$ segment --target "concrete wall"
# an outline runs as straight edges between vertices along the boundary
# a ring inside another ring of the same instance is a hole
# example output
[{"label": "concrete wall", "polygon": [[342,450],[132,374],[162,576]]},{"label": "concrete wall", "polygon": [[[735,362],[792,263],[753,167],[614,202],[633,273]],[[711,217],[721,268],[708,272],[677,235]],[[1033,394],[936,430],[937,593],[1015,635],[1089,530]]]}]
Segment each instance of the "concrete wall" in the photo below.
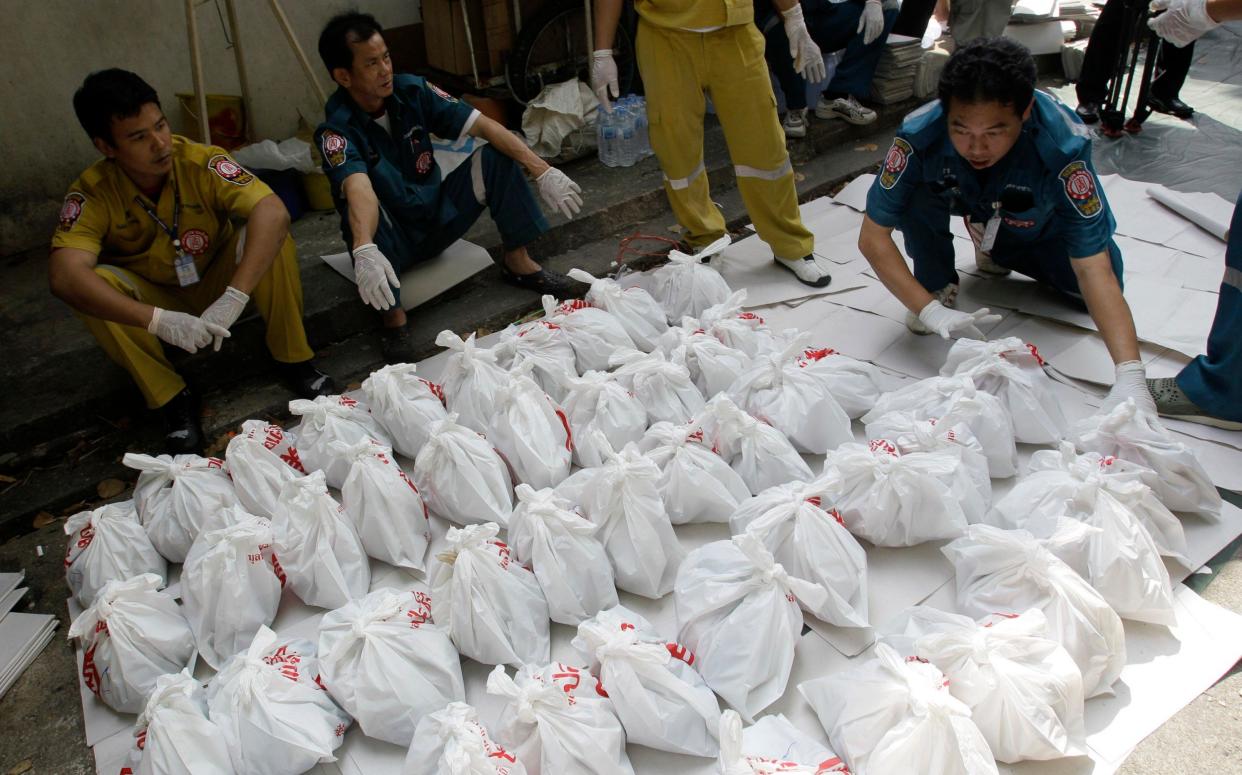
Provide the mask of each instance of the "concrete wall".
[{"label": "concrete wall", "polygon": [[[0,36],[4,68],[0,77],[0,140],[4,147],[4,168],[0,178],[0,256],[47,244],[67,185],[99,156],[77,122],[71,106],[72,94],[90,71],[116,66],[137,72],[155,88],[176,132],[185,132],[175,94],[193,90],[183,2],[179,0],[4,0]],[[313,126],[323,113],[266,0],[235,0],[253,102],[251,122],[258,138],[282,139],[295,133],[300,116]],[[282,5],[326,93],[334,87],[319,61],[316,46],[320,29],[330,16],[354,6],[373,14],[387,28],[419,22],[419,0],[282,0]],[[240,94],[233,52],[226,41],[224,0],[193,0],[204,65],[205,90],[209,93]]]}]

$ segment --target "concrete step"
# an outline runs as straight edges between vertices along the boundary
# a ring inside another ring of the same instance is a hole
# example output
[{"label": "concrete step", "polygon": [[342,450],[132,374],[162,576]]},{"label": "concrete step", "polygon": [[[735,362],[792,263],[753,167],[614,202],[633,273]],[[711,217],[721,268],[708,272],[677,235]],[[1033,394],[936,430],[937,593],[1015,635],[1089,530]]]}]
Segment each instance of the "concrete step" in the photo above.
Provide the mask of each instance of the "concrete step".
[{"label": "concrete step", "polygon": [[[34,335],[14,362],[22,364],[21,373],[0,376],[0,385],[30,399],[0,406],[0,469],[19,479],[17,485],[0,485],[0,536],[27,528],[30,516],[41,510],[54,511],[93,497],[95,484],[103,478],[133,479],[118,463],[123,452],[157,450],[161,433],[157,418],[144,410],[126,375],[107,361],[77,321],[58,301],[32,303],[61,308],[59,319],[46,309],[32,321]],[[619,239],[636,232],[672,237],[676,223],[668,209],[658,165],[651,158],[629,169],[608,169],[589,159],[566,168],[586,193],[583,213],[568,223],[557,215],[551,230],[531,247],[534,255],[559,272],[577,266],[599,275],[607,272],[617,253]],[[354,287],[317,258],[342,248],[335,214],[316,214],[293,225],[302,265],[306,324],[323,368],[343,385],[360,380],[382,363],[374,313],[359,303]],[[222,359],[188,355],[177,364],[203,396],[203,424],[209,440],[232,429],[249,416],[285,421],[290,394],[276,380],[262,344],[262,322],[255,317],[236,326],[226,373],[218,373]],[[866,128],[813,120],[809,137],[790,144],[802,201],[826,194],[831,187],[875,165],[887,148],[894,125],[906,111],[900,108],[885,110],[877,123]],[[492,266],[417,308],[411,318],[417,347],[427,356],[436,352],[435,335],[446,328],[463,333],[483,328],[494,330],[538,308],[538,295],[500,283],[499,271]],[[714,123],[706,133],[705,158],[715,199],[733,227],[747,223],[721,131]],[[466,238],[498,252],[499,236],[486,218]],[[54,340],[46,356],[38,351],[38,342]],[[30,289],[48,299],[45,289]]]}]

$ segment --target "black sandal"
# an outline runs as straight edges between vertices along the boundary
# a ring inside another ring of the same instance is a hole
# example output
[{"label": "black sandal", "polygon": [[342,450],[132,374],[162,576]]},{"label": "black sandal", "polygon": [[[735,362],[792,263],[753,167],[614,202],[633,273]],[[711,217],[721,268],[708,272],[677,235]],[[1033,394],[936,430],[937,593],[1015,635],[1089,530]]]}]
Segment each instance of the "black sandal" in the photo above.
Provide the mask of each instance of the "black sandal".
[{"label": "black sandal", "polygon": [[580,297],[586,293],[588,286],[550,269],[542,268],[533,273],[525,274],[517,274],[502,266],[501,271],[504,280],[514,286],[542,294],[548,294],[554,296],[559,300],[576,297]]}]

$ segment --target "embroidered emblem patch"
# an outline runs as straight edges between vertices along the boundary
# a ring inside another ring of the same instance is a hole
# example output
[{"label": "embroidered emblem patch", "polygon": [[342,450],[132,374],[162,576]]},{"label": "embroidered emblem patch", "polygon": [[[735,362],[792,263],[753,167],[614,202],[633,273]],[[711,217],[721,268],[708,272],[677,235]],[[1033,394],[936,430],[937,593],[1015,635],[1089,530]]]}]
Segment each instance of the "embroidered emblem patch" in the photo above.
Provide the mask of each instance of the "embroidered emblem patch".
[{"label": "embroidered emblem patch", "polygon": [[423,151],[419,156],[415,164],[416,172],[420,175],[425,175],[430,171],[433,165],[433,155],[431,151]]},{"label": "embroidered emblem patch", "polygon": [[894,141],[884,160],[883,169],[880,175],[879,180],[881,187],[887,190],[892,189],[908,166],[909,158],[914,151],[908,142],[898,136]]},{"label": "embroidered emblem patch", "polygon": [[325,130],[321,136],[321,151],[324,158],[331,167],[339,166],[345,162],[348,144],[346,138],[337,132],[330,130]]},{"label": "embroidered emblem patch", "polygon": [[1094,175],[1088,170],[1084,161],[1076,160],[1065,166],[1059,174],[1066,195],[1069,201],[1083,218],[1092,218],[1098,215],[1104,207],[1096,187]]},{"label": "embroidered emblem patch", "polygon": [[239,186],[247,185],[254,180],[254,176],[239,164],[226,155],[221,154],[212,157],[209,161],[207,166],[221,178],[226,181]]},{"label": "embroidered emblem patch", "polygon": [[426,84],[435,94],[448,101],[453,102],[457,102],[458,100],[442,89],[428,80]]},{"label": "embroidered emblem patch", "polygon": [[187,229],[180,237],[181,246],[189,253],[195,256],[200,256],[205,254],[210,244],[210,240],[206,232],[200,229]]},{"label": "embroidered emblem patch", "polygon": [[72,229],[72,228],[81,215],[86,199],[84,195],[78,192],[70,192],[65,196],[59,216],[59,229],[66,232]]},{"label": "embroidered emblem patch", "polygon": [[1019,219],[1006,216],[1002,219],[1006,225],[1017,228],[1033,228],[1036,224],[1035,220],[1025,219]]}]

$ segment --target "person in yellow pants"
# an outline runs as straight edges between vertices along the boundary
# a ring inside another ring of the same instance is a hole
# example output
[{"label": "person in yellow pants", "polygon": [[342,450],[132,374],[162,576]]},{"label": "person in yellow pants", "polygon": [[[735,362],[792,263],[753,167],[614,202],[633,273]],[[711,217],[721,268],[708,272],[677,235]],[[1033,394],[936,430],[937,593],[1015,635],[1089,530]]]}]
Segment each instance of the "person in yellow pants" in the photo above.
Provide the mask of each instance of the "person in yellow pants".
[{"label": "person in yellow pants", "polygon": [[[703,122],[709,95],[725,134],[739,189],[758,234],[773,251],[775,261],[809,286],[822,287],[830,284],[829,263],[813,254],[813,238],[800,219],[793,172],[780,125],[764,56],[764,38],[754,25],[752,0],[635,0],[639,17],[636,58],[646,91],[651,146],[663,169],[665,192],[691,246],[699,249],[726,234],[723,216],[711,201],[703,160]],[[617,97],[617,68],[611,50],[623,0],[595,0],[595,47],[592,64],[592,86],[605,110],[612,110],[608,97]],[[823,58],[808,32],[797,0],[774,0],[782,12],[796,69],[810,80],[823,80]]]},{"label": "person in yellow pants", "polygon": [[212,345],[216,351],[251,300],[267,324],[266,343],[286,383],[303,398],[333,392],[333,381],[314,367],[302,320],[302,293],[294,244],[288,235],[289,215],[279,197],[220,148],[198,144],[172,134],[154,90],[136,74],[114,68],[89,75],[74,97],[75,113],[103,158],[91,166],[69,187],[52,240],[48,277],[52,293],[70,305],[108,355],[130,373],[150,409],[160,408],[165,420],[167,450],[176,453],[196,451],[203,445],[195,398],[164,353],[163,342],[193,353]]}]

